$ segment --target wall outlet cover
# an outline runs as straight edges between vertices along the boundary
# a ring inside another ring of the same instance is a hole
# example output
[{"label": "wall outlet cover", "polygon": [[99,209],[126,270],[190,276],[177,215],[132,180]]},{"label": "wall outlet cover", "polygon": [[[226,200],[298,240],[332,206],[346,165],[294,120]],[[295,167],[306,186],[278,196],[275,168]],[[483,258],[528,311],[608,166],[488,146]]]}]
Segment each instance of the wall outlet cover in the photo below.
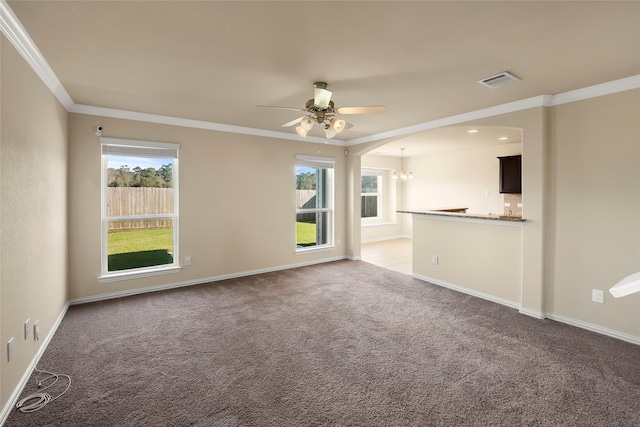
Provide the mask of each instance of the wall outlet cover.
[{"label": "wall outlet cover", "polygon": [[14,339],[13,337],[8,341],[7,346],[7,361],[10,362],[12,361],[14,353],[14,342],[13,344]]},{"label": "wall outlet cover", "polygon": [[40,328],[39,321],[35,321],[33,325],[34,331],[34,339],[35,341],[39,341],[40,337]]},{"label": "wall outlet cover", "polygon": [[604,303],[604,291],[602,290],[593,289],[592,292],[592,301],[595,302],[600,303]]}]

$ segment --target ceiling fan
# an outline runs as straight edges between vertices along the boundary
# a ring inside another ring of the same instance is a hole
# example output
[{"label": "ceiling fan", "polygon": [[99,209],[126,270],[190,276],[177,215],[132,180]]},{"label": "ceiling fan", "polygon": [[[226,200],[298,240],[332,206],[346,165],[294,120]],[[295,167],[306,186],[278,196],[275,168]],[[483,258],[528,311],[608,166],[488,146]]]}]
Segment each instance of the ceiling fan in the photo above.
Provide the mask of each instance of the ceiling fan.
[{"label": "ceiling fan", "polygon": [[300,124],[296,128],[297,133],[302,137],[306,137],[309,131],[313,128],[316,123],[324,129],[327,138],[332,138],[345,129],[352,128],[352,124],[339,117],[340,115],[359,114],[370,114],[383,113],[387,111],[387,107],[382,105],[376,106],[344,107],[336,108],[331,100],[332,92],[326,89],[328,83],[322,82],[314,82],[314,98],[307,101],[304,108],[279,107],[275,106],[259,106],[257,107],[274,108],[288,110],[305,112],[306,114],[292,121],[286,123],[281,127],[288,127]]}]

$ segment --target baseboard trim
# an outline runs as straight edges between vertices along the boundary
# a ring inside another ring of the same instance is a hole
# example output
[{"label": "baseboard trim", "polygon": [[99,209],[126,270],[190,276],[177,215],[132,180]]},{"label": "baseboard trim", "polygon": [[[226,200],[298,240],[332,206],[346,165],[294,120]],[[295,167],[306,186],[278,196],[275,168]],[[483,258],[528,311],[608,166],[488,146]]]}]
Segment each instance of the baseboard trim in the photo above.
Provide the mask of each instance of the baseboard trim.
[{"label": "baseboard trim", "polygon": [[413,273],[412,277],[431,283],[473,296],[493,302],[519,310],[521,308],[519,303],[474,290],[437,279]]},{"label": "baseboard trim", "polygon": [[521,307],[518,303],[473,290],[443,281],[414,273],[412,276],[417,279],[455,290],[460,292],[487,300],[513,308],[518,309],[520,313],[540,320],[547,319],[570,325],[576,327],[628,342],[633,344],[640,345],[640,337],[624,333],[561,315],[542,312]]},{"label": "baseboard trim", "polygon": [[69,301],[69,305],[73,305],[96,302],[153,292],[166,290],[190,286],[206,283],[248,276],[278,271],[295,268],[347,259],[346,255],[337,257],[325,258],[316,260],[273,267],[220,275],[167,284],[114,292],[73,299]]},{"label": "baseboard trim", "polygon": [[606,328],[586,322],[560,315],[551,313],[545,313],[545,318],[580,328],[625,341],[633,344],[640,345],[640,337],[624,333]]},{"label": "baseboard trim", "polygon": [[543,312],[538,311],[529,309],[522,307],[520,307],[519,310],[520,313],[541,320],[546,318],[546,314]]},{"label": "baseboard trim", "polygon": [[56,332],[64,317],[71,303],[67,302],[64,306],[46,337],[43,341],[31,362],[28,366],[7,402],[0,413],[0,426],[3,426],[18,400],[32,373]]}]

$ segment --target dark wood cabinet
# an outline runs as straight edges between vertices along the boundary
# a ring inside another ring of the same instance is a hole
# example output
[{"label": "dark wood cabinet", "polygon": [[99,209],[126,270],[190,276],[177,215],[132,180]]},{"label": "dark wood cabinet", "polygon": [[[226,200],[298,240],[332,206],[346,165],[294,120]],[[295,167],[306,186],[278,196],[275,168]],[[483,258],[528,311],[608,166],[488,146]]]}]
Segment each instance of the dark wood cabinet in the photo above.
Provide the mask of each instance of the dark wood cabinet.
[{"label": "dark wood cabinet", "polygon": [[521,155],[498,157],[500,164],[499,192],[503,194],[522,194],[521,177],[521,164],[522,166]]}]

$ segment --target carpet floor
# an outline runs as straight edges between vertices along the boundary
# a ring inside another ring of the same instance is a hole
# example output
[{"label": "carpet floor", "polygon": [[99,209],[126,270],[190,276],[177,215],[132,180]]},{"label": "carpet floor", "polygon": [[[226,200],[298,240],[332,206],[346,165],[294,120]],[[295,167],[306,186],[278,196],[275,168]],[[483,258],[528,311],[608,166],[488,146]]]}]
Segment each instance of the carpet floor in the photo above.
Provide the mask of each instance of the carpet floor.
[{"label": "carpet floor", "polygon": [[[538,320],[519,314],[516,310],[424,282],[406,275],[359,261],[341,261],[70,307],[37,367],[73,377],[69,392],[36,413],[11,411],[6,426],[510,426],[640,426],[640,346],[548,320]],[[23,396],[37,391],[35,372],[23,392]]]}]

